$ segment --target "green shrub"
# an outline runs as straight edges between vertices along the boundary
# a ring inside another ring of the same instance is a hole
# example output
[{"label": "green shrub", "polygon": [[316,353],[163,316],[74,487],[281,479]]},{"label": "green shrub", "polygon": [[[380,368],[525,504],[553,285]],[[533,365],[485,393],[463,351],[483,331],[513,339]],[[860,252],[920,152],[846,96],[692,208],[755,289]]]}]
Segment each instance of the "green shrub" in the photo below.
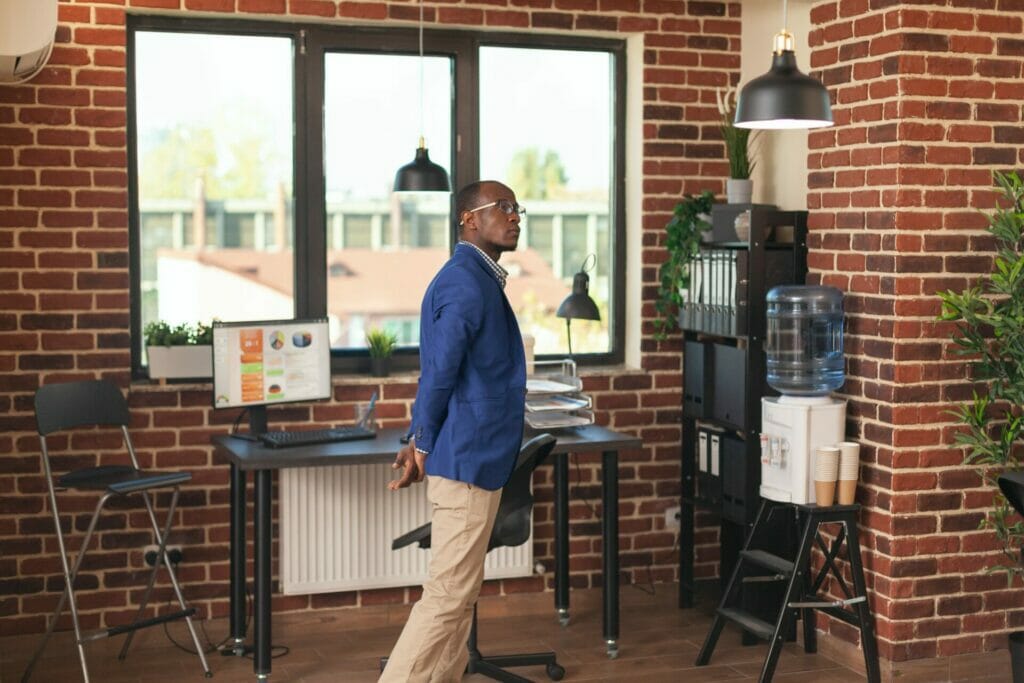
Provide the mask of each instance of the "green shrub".
[{"label": "green shrub", "polygon": [[966,447],[965,463],[978,466],[986,482],[994,488],[993,503],[980,527],[993,530],[1003,549],[1005,561],[988,569],[1005,572],[1010,583],[1017,576],[1024,576],[1024,565],[1021,561],[1021,548],[1024,543],[1024,525],[999,490],[996,479],[1003,471],[1020,469],[1024,461],[1024,185],[1017,173],[995,173],[995,181],[1002,193],[1002,206],[989,216],[988,232],[994,237],[996,248],[992,272],[961,293],[943,292],[941,320],[958,324],[953,336],[957,353],[969,362],[975,388],[972,400],[950,412],[967,428],[956,433],[956,444]]}]

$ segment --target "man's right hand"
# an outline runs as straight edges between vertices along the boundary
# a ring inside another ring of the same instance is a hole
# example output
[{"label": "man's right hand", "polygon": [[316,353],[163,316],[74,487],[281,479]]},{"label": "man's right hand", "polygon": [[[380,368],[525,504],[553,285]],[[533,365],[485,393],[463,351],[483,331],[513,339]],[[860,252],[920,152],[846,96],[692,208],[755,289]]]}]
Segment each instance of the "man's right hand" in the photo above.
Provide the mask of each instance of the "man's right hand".
[{"label": "man's right hand", "polygon": [[389,481],[388,486],[389,490],[395,491],[399,489],[407,487],[413,483],[422,481],[425,475],[425,463],[426,455],[416,450],[414,442],[410,440],[410,443],[404,446],[397,454],[391,469],[403,469],[400,479]]}]

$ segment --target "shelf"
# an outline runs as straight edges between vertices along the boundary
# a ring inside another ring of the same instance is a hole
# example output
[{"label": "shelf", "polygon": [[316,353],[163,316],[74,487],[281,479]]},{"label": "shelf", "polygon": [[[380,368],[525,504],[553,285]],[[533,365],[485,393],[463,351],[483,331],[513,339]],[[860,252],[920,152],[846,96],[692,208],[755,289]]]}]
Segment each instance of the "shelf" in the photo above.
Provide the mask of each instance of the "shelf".
[{"label": "shelf", "polygon": [[[747,250],[751,247],[749,242],[735,241],[715,241],[713,242],[702,242],[700,246],[705,249],[742,250]],[[771,240],[763,243],[765,250],[792,250],[794,246],[794,242],[777,242]]]}]

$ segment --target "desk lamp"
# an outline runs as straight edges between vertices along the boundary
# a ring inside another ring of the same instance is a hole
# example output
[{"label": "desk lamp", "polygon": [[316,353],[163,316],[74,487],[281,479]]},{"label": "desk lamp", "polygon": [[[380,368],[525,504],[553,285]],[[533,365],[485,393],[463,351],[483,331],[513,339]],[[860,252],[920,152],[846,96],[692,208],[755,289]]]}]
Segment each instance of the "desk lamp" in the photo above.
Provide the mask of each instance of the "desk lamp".
[{"label": "desk lamp", "polygon": [[571,294],[563,300],[556,312],[556,317],[566,318],[568,349],[570,358],[573,354],[571,340],[571,322],[572,318],[588,320],[600,320],[600,314],[596,304],[589,294],[589,277],[587,273],[587,266],[593,258],[596,263],[596,258],[592,253],[584,261],[579,272],[574,275]]}]

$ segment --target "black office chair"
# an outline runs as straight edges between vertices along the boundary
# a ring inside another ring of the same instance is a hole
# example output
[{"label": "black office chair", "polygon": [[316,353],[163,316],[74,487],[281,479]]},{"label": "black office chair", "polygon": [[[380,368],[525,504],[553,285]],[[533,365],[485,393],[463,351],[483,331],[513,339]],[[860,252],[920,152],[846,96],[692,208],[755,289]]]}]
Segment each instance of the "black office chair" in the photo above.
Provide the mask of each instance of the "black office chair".
[{"label": "black office chair", "polygon": [[[187,605],[165,547],[178,500],[180,485],[192,479],[189,472],[149,472],[141,470],[127,428],[130,418],[128,406],[119,389],[110,382],[101,380],[53,384],[41,387],[35,394],[35,411],[51,511],[55,525],[65,583],[64,591],[48,623],[46,631],[22,678],[22,683],[26,683],[54,628],[65,604],[69,604],[83,678],[88,683],[89,677],[84,648],[84,643],[101,638],[128,633],[118,658],[125,658],[135,630],[185,617],[206,678],[212,676],[191,617],[197,611]],[[141,494],[153,531],[158,551],[135,618],[132,623],[83,634],[80,627],[73,586],[105,504],[113,497]],[[131,465],[100,465],[72,471],[55,478],[46,438],[56,432],[82,426],[119,426]],[[69,561],[57,503],[57,490],[92,491],[100,495],[73,565]],[[166,568],[181,610],[149,618],[143,618],[161,563]],[[149,490],[172,488],[172,493],[164,527],[160,529]]]},{"label": "black office chair", "polygon": [[[513,473],[503,489],[487,551],[502,546],[513,547],[525,543],[531,535],[533,498],[530,486],[533,472],[548,457],[555,445],[557,439],[549,434],[540,434],[524,444],[520,451]],[[550,652],[496,656],[483,656],[477,648],[477,609],[475,604],[467,646],[470,656],[465,673],[478,673],[494,680],[512,683],[530,683],[529,679],[505,671],[503,667],[546,665],[547,674],[551,680],[562,680],[566,670],[556,662],[556,653]],[[431,523],[422,526],[395,539],[391,548],[395,550],[417,542],[422,549],[431,548]],[[382,660],[382,671],[387,658]]]}]

